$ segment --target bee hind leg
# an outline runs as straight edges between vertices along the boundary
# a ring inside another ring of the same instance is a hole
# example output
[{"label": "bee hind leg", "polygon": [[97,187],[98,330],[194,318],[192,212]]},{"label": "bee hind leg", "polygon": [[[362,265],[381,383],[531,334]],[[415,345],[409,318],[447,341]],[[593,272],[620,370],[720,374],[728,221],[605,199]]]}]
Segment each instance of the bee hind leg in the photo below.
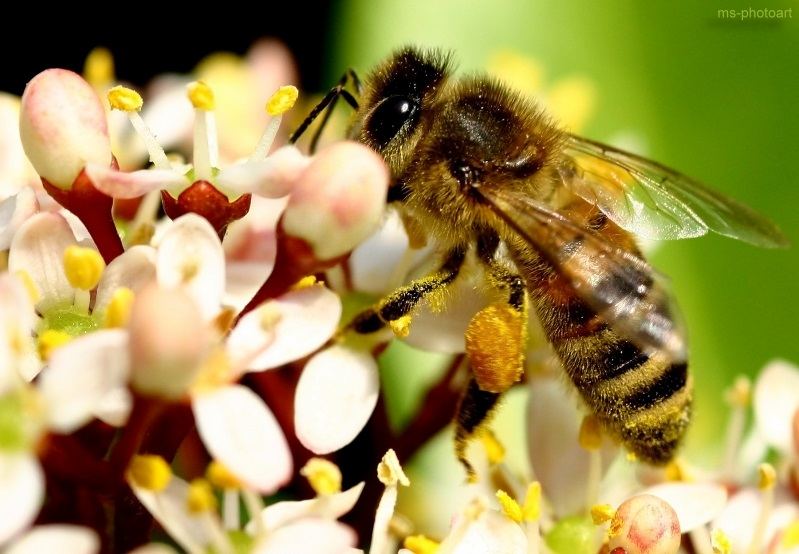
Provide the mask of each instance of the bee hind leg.
[{"label": "bee hind leg", "polygon": [[455,419],[455,453],[458,460],[463,466],[466,471],[468,482],[476,482],[476,473],[472,465],[467,458],[466,450],[470,440],[474,438],[481,427],[489,420],[501,394],[482,390],[478,384],[475,378],[471,378],[464,394],[458,406]]}]

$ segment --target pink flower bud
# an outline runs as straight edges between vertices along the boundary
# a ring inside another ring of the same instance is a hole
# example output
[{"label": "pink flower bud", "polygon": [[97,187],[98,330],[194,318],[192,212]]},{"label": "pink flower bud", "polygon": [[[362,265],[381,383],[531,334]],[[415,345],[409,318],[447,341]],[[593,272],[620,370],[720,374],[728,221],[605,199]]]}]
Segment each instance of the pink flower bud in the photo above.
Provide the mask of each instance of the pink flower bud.
[{"label": "pink flower bud", "polygon": [[39,175],[58,188],[68,189],[87,163],[110,165],[112,157],[104,107],[91,86],[76,73],[62,69],[49,69],[40,73],[29,82],[23,94],[20,118],[20,135],[25,152]]},{"label": "pink flower bud", "polygon": [[282,227],[288,235],[302,239],[309,244],[318,260],[329,260],[345,254],[370,235],[376,227],[383,213],[388,183],[388,170],[379,156],[368,148],[353,142],[340,142],[322,150],[314,159],[295,186],[282,219]]},{"label": "pink flower bud", "polygon": [[646,494],[632,497],[621,504],[615,514],[610,527],[608,548],[613,552],[620,548],[627,554],[673,554],[678,551],[681,539],[680,527],[676,512],[667,502],[655,496]]},{"label": "pink flower bud", "polygon": [[131,381],[133,388],[146,395],[170,399],[181,398],[194,381],[205,356],[208,342],[202,316],[199,309],[190,296],[179,289],[167,289],[152,285],[141,291],[137,296],[132,308],[129,325],[132,366]]}]

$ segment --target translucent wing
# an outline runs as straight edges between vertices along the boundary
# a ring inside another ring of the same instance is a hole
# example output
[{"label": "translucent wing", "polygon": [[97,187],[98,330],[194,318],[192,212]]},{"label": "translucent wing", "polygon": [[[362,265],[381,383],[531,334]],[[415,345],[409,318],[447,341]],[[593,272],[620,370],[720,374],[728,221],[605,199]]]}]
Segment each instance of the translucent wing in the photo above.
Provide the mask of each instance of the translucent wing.
[{"label": "translucent wing", "polygon": [[509,187],[480,187],[473,190],[507,224],[510,229],[532,246],[568,280],[580,298],[612,326],[614,330],[649,353],[660,352],[675,362],[684,361],[686,357],[686,346],[682,331],[675,322],[675,314],[661,277],[643,260],[629,252],[608,242],[605,238],[593,231],[579,225],[537,201],[515,194]]},{"label": "translucent wing", "polygon": [[563,183],[579,196],[595,205],[619,226],[641,237],[653,239],[677,239],[701,236],[710,231],[763,247],[785,247],[789,242],[776,225],[747,206],[708,188],[696,181],[660,164],[615,148],[572,135],[567,140],[564,157],[558,169]]}]

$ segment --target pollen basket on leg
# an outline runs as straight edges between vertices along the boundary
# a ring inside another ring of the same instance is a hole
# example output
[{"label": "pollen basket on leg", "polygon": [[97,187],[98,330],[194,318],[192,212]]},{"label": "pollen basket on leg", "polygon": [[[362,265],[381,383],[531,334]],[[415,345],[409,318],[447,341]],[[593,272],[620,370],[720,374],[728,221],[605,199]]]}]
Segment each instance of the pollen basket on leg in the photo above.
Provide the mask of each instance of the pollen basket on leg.
[{"label": "pollen basket on leg", "polygon": [[466,351],[471,361],[472,368],[476,381],[481,389],[488,392],[503,392],[512,386],[521,376],[523,369],[523,355],[526,339],[525,321],[521,313],[504,304],[492,304],[477,313],[470,322],[465,335]]}]

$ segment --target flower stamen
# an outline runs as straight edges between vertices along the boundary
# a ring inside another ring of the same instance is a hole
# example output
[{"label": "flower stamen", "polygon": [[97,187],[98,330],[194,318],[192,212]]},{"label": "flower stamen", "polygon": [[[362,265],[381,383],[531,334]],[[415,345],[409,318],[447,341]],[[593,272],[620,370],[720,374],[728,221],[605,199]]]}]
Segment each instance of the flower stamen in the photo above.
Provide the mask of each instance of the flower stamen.
[{"label": "flower stamen", "polygon": [[765,536],[769,519],[773,508],[775,497],[776,472],[773,466],[768,463],[761,463],[758,468],[758,487],[761,492],[761,506],[751,540],[747,550],[747,554],[756,554],[761,551],[761,546]]},{"label": "flower stamen", "polygon": [[109,102],[112,108],[126,112],[130,121],[137,133],[143,140],[151,161],[157,169],[170,169],[171,165],[163,149],[139,113],[143,103],[141,96],[135,90],[120,86],[116,86],[109,90],[107,96]]},{"label": "flower stamen", "polygon": [[215,107],[215,101],[212,89],[205,83],[201,81],[196,81],[187,85],[187,94],[195,110],[194,141],[193,163],[196,179],[210,181],[212,177],[212,168],[218,157],[216,139],[216,132],[213,111]]},{"label": "flower stamen", "polygon": [[133,458],[128,468],[127,475],[128,480],[136,486],[154,492],[160,492],[166,489],[172,477],[172,473],[168,463],[161,456],[146,454],[144,455],[138,455]]},{"label": "flower stamen", "polygon": [[439,543],[423,535],[412,535],[405,538],[403,546],[414,554],[436,554],[440,547]]},{"label": "flower stamen", "polygon": [[118,328],[125,327],[130,317],[131,310],[135,296],[132,290],[126,287],[119,287],[114,292],[108,305],[104,318],[104,326],[107,328]]},{"label": "flower stamen", "polygon": [[47,329],[39,334],[37,343],[38,353],[41,360],[45,362],[49,360],[54,350],[72,340],[73,337],[68,333],[64,331],[52,329]]},{"label": "flower stamen", "polygon": [[338,467],[333,463],[323,458],[314,457],[310,459],[300,471],[300,474],[306,478],[311,486],[318,496],[325,496],[341,492],[342,474]]},{"label": "flower stamen", "polygon": [[506,492],[500,489],[495,494],[504,515],[516,523],[521,523],[523,519],[523,512],[521,506]]},{"label": "flower stamen", "polygon": [[250,162],[259,161],[265,159],[273,143],[279,129],[282,119],[282,114],[292,108],[296,101],[298,96],[298,91],[296,87],[288,85],[279,88],[270,98],[267,102],[265,108],[267,113],[272,116],[249,160]]}]

